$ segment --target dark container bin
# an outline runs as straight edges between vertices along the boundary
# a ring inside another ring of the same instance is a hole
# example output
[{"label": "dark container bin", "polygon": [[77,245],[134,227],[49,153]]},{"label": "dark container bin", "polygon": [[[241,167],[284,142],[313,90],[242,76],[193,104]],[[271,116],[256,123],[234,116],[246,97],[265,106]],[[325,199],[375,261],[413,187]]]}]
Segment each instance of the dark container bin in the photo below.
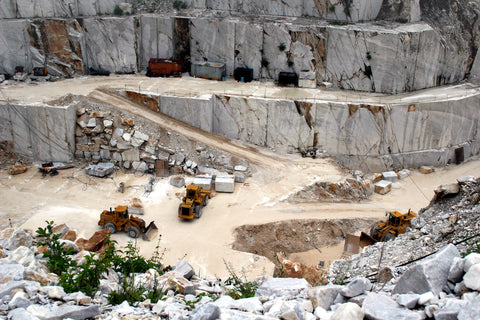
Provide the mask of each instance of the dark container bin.
[{"label": "dark container bin", "polygon": [[298,86],[298,76],[296,73],[292,72],[280,72],[278,78],[278,84],[281,85],[288,86],[286,85],[291,85]]},{"label": "dark container bin", "polygon": [[251,82],[253,79],[253,69],[249,68],[236,68],[234,71],[234,79],[241,82],[243,77],[243,82]]},{"label": "dark container bin", "polygon": [[166,59],[150,58],[147,70],[146,75],[150,77],[169,76],[181,76],[182,68],[182,60],[178,59]]}]

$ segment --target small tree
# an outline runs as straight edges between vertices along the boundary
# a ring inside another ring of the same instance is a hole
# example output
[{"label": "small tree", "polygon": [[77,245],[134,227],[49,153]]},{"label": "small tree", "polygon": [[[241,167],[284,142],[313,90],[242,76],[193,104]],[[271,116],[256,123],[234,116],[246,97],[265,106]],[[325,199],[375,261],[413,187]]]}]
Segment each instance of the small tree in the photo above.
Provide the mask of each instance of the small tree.
[{"label": "small tree", "polygon": [[115,16],[116,15],[119,16],[123,15],[123,11],[120,7],[119,5],[116,5],[113,12]]}]

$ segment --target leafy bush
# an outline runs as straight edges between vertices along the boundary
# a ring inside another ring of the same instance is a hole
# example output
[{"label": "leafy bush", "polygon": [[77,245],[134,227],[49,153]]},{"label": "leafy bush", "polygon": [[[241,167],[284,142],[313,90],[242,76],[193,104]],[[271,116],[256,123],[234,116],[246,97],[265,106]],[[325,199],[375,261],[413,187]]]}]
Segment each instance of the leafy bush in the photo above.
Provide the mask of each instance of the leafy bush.
[{"label": "leafy bush", "polygon": [[70,267],[75,265],[75,262],[70,257],[74,250],[73,248],[64,249],[65,244],[59,241],[62,235],[60,233],[54,234],[53,231],[54,226],[55,226],[53,221],[46,221],[47,225],[45,229],[40,227],[36,230],[37,236],[40,240],[38,242],[38,246],[46,246],[47,248],[46,252],[42,255],[48,259],[47,266],[50,272],[60,275],[68,270]]},{"label": "leafy bush", "polygon": [[120,16],[123,15],[123,10],[118,6],[120,5],[116,5],[114,8],[114,12],[113,10],[114,15]]},{"label": "leafy bush", "polygon": [[159,251],[159,245],[158,243],[153,255],[148,259],[140,256],[138,250],[134,244],[130,241],[127,245],[124,251],[116,250],[115,246],[116,242],[107,237],[103,253],[99,255],[97,254],[90,254],[85,257],[86,262],[79,265],[70,257],[74,250],[73,248],[65,249],[64,244],[60,242],[61,233],[53,234],[54,222],[47,222],[46,228],[38,228],[36,232],[39,239],[38,246],[47,246],[47,250],[43,255],[48,258],[47,265],[50,271],[59,275],[59,284],[64,288],[65,292],[70,293],[80,291],[90,296],[94,295],[98,289],[102,275],[111,268],[123,276],[122,289],[118,292],[112,292],[108,298],[111,304],[119,304],[126,300],[130,303],[138,301],[142,301],[148,298],[153,302],[157,302],[164,295],[159,288],[157,288],[156,280],[152,291],[147,291],[141,287],[135,287],[134,282],[135,273],[143,273],[150,269],[155,269],[160,275],[168,268],[163,268],[162,261],[163,255]]},{"label": "leafy bush", "polygon": [[294,65],[294,61],[290,60],[288,60],[287,63],[288,66],[291,67]]},{"label": "leafy bush", "polygon": [[184,1],[176,0],[173,3],[173,7],[178,10],[179,9],[185,9],[187,8],[187,4]]},{"label": "leafy bush", "polygon": [[258,289],[259,283],[255,281],[247,281],[245,275],[243,280],[237,275],[232,266],[224,262],[229,273],[230,277],[226,279],[225,284],[233,287],[229,289],[227,287],[226,293],[234,299],[240,299],[245,298],[254,297],[257,289]]},{"label": "leafy bush", "polygon": [[280,43],[278,47],[279,51],[283,51],[282,52],[286,49],[286,44],[282,42],[283,43]]},{"label": "leafy bush", "polygon": [[262,57],[261,63],[262,67],[268,68],[269,64],[269,60],[265,57]]}]

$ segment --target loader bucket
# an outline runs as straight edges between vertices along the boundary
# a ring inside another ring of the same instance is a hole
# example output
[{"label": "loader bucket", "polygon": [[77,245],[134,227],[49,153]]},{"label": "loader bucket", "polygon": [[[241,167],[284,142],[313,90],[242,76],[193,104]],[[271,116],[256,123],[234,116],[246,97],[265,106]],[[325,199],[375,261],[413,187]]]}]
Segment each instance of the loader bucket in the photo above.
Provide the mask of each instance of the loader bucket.
[{"label": "loader bucket", "polygon": [[363,232],[361,232],[360,241],[360,247],[362,247],[362,248],[366,246],[371,245],[377,242],[377,241],[372,238],[372,237],[367,234]]},{"label": "loader bucket", "polygon": [[152,221],[145,230],[145,231],[142,235],[142,239],[146,241],[149,241],[155,238],[157,238],[156,237],[158,233],[158,229],[154,222]]},{"label": "loader bucket", "polygon": [[360,242],[360,238],[357,236],[351,234],[347,234],[345,238],[344,251],[344,252],[352,254],[354,254],[358,253],[360,248],[359,244]]}]

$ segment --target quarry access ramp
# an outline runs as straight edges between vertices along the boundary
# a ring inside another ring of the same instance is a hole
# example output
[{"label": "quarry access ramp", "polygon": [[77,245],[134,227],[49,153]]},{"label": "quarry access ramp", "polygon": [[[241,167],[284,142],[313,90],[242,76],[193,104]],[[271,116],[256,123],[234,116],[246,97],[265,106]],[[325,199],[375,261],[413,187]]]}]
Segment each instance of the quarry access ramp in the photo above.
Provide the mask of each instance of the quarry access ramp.
[{"label": "quarry access ramp", "polygon": [[[192,126],[184,122],[175,119],[162,113],[156,112],[118,93],[107,88],[97,88],[89,94],[89,97],[94,99],[102,103],[108,104],[124,111],[152,122],[166,129],[180,134],[190,139],[223,151],[235,156],[243,159],[255,165],[273,168],[280,168],[288,166],[301,160],[292,155],[278,154],[263,148],[260,148],[241,141],[228,138],[218,134],[210,133]],[[325,171],[329,172],[338,170],[337,166],[330,161],[325,159],[302,159],[302,164],[306,161],[311,161],[317,166],[321,166],[325,167]]]}]

